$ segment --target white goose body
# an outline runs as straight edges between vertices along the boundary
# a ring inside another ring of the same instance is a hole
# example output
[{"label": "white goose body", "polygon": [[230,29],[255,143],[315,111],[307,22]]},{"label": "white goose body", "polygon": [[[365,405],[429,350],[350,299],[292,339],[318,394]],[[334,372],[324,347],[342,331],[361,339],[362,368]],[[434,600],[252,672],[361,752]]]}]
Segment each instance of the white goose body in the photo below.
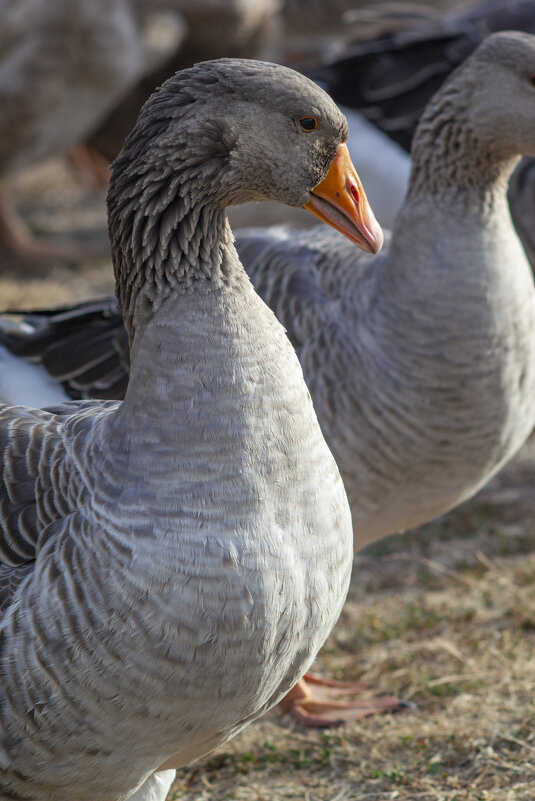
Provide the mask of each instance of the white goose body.
[{"label": "white goose body", "polygon": [[[124,402],[82,401],[43,411],[5,405],[0,408],[0,677],[0,797],[45,801],[115,801],[163,798],[174,773],[160,770],[177,767],[215,748],[280,699],[306,671],[339,614],[347,590],[352,558],[350,513],[340,475],[320,431],[296,356],[275,316],[256,295],[237,257],[224,210],[227,201],[266,194],[298,204],[313,203],[330,175],[347,130],[344,118],[322,91],[289,69],[248,61],[226,60],[199,65],[170,79],[147,104],[114,167],[108,200],[111,238],[118,295],[131,340],[132,372]],[[313,109],[319,131],[311,137],[298,121]],[[252,140],[259,119],[271,136]]]}]

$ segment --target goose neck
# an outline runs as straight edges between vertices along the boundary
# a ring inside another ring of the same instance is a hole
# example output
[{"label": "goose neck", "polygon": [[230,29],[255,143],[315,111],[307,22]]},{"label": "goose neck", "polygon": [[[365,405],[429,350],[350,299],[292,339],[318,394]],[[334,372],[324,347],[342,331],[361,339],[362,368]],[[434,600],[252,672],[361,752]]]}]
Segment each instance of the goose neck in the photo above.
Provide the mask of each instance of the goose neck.
[{"label": "goose neck", "polygon": [[478,123],[471,106],[471,96],[464,85],[460,86],[454,81],[435,101],[430,103],[421,119],[413,141],[411,178],[407,200],[424,196],[432,199],[433,205],[442,206],[453,204],[466,211],[489,213],[505,193],[509,178],[520,158],[489,132],[487,126]]},{"label": "goose neck", "polygon": [[[226,411],[220,407],[227,394],[237,391],[232,356],[254,360],[256,325],[247,326],[241,320],[251,306],[255,306],[252,288],[243,270],[236,270],[235,274],[222,281],[208,280],[193,282],[159,299],[157,307],[151,309],[150,319],[137,315],[131,345],[131,372],[127,392],[119,413],[121,427],[130,443],[146,444],[183,437],[183,419],[189,418],[193,427],[205,425],[209,416],[215,427],[217,419],[223,419]],[[255,308],[255,320],[262,311]],[[245,327],[251,336],[245,336]],[[199,421],[203,414],[205,422]]]},{"label": "goose neck", "polygon": [[108,199],[110,237],[118,298],[132,347],[135,332],[144,327],[162,304],[170,298],[189,293],[197,286],[217,286],[229,281],[240,267],[232,242],[233,238],[225,211],[214,199],[209,181],[201,180],[198,169],[186,163],[181,170],[171,172],[169,168],[141,168],[136,175],[121,174],[110,188]]}]

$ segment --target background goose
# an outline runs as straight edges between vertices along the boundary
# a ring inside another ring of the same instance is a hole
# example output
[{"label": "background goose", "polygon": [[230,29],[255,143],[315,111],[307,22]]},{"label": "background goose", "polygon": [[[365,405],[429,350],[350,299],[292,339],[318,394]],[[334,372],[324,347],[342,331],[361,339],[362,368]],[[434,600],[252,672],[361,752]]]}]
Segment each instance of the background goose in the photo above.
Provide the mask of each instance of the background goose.
[{"label": "background goose", "polygon": [[535,154],[535,37],[519,33],[502,33],[489,36],[472,57],[453,74],[427,106],[413,141],[410,187],[389,242],[373,266],[337,237],[319,229],[299,235],[284,229],[243,232],[236,245],[258,292],[274,309],[296,348],[324,431],[343,474],[352,507],[358,547],[441,514],[472,495],[519,448],[535,423],[535,298],[531,270],[507,212],[506,185],[521,153]]},{"label": "background goose", "polygon": [[224,60],[199,65],[172,78],[149,100],[113,168],[108,198],[109,226],[118,298],[130,339],[131,374],[124,402],[86,401],[45,410],[8,406],[0,407],[0,556],[0,687],[0,795],[7,798],[121,801],[136,791],[135,801],[163,799],[175,768],[215,748],[280,699],[308,667],[339,614],[347,590],[352,558],[350,512],[338,470],[321,434],[296,355],[274,315],[257,296],[238,259],[225,212],[227,204],[270,198],[311,209],[370,251],[380,248],[381,236],[344,145],[348,124],[328,96],[305,78],[285,68],[250,61]]},{"label": "background goose", "polygon": [[[237,247],[257,290],[276,312],[296,347],[323,430],[341,469],[352,505],[357,548],[387,535],[421,524],[470,497],[515,453],[535,423],[535,298],[531,271],[510,220],[505,197],[507,181],[521,152],[535,152],[535,37],[512,33],[491,36],[442,88],[426,109],[414,141],[411,186],[387,248],[372,261],[326,229],[297,233],[283,228],[242,232],[237,236]],[[129,351],[113,299],[26,319],[15,334],[4,333],[11,350],[41,363],[64,385],[60,389],[78,398],[122,393]],[[11,382],[5,370],[1,392],[8,394]]]},{"label": "background goose", "polygon": [[[35,162],[52,155],[64,154],[87,135],[134,81],[142,70],[144,60],[141,38],[128,0],[16,0],[0,0],[0,178],[3,179]],[[33,239],[4,198],[0,198],[0,247],[12,261],[17,257],[41,259],[48,255],[60,254],[71,258],[80,254],[80,247],[70,242],[44,243]]]},{"label": "background goose", "polygon": [[187,29],[183,39],[165,60],[140,78],[136,84],[91,131],[87,141],[89,146],[110,162],[115,158],[148,96],[172,74],[199,61],[224,57],[252,58],[261,56],[263,47],[271,32],[273,21],[280,4],[279,0],[179,0],[158,0],[154,3],[146,0],[133,0],[134,6],[140,13],[156,7],[180,13]]}]

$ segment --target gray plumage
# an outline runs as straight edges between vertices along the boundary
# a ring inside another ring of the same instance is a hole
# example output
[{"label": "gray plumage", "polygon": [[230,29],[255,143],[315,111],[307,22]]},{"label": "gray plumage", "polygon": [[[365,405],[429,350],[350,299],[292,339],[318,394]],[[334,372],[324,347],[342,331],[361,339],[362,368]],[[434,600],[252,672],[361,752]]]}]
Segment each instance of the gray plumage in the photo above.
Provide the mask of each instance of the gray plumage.
[{"label": "gray plumage", "polygon": [[428,105],[415,136],[410,190],[396,222],[390,243],[373,262],[326,229],[297,233],[284,229],[244,231],[237,239],[237,248],[257,290],[280,318],[297,350],[322,428],[341,470],[352,507],[357,547],[431,519],[471,496],[512,456],[528,435],[535,421],[535,300],[531,270],[512,225],[506,202],[507,181],[521,153],[535,153],[535,38],[521,33],[494,34],[451,78]]},{"label": "gray plumage", "polygon": [[[284,68],[250,61],[222,60],[179,73],[150,98],[114,167],[108,199],[110,231],[118,294],[130,336],[132,373],[124,402],[81,401],[42,411],[9,406],[0,407],[2,616],[0,627],[0,796],[38,801],[121,801],[143,784],[135,799],[163,796],[173,775],[153,772],[183,764],[216,747],[281,698],[308,667],[339,614],[348,585],[351,562],[351,520],[340,476],[320,432],[296,356],[274,316],[256,295],[237,258],[224,210],[227,203],[271,197],[303,205],[324,175],[347,128],[331,99],[307,80]],[[299,129],[297,119],[313,112],[321,122],[312,136]]]},{"label": "gray plumage", "polygon": [[[510,221],[506,200],[507,181],[521,152],[534,152],[535,40],[527,34],[501,34],[490,37],[477,53],[453,75],[428,106],[415,141],[411,187],[389,244],[372,260],[325,227],[300,233],[282,228],[239,232],[235,242],[257,290],[283,323],[299,356],[320,423],[344,476],[355,523],[356,547],[425,522],[470,497],[515,453],[535,423],[535,306],[532,273]],[[126,342],[113,299],[26,318],[30,333],[3,334],[12,353],[41,363],[70,395],[88,397],[104,391],[109,398],[119,387],[117,375],[127,376]],[[9,393],[11,380],[7,364],[2,392]],[[35,393],[41,376],[31,376]],[[71,346],[84,341],[82,353]]]}]

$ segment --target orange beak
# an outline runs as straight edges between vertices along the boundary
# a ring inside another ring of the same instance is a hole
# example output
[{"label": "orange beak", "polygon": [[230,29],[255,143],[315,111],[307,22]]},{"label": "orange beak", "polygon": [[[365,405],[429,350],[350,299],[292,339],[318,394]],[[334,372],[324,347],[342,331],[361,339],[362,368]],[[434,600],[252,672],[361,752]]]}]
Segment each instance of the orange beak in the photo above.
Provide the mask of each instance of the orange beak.
[{"label": "orange beak", "polygon": [[381,249],[383,242],[383,233],[370,207],[360,180],[351,159],[346,144],[340,144],[335,157],[327,174],[323,180],[311,193],[309,202],[303,207],[343,234],[365,251],[376,254]]}]

